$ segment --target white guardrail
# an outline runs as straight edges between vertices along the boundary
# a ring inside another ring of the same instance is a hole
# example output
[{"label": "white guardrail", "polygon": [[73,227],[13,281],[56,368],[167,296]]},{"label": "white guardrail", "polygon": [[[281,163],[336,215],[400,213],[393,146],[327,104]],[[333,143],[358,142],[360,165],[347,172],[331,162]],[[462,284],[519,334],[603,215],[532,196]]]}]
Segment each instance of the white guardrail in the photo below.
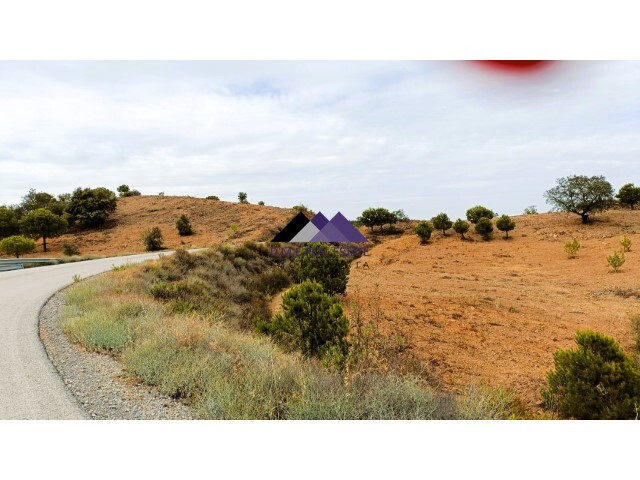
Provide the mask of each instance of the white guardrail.
[{"label": "white guardrail", "polygon": [[25,265],[40,264],[55,264],[59,263],[59,259],[51,258],[17,258],[13,259],[0,259],[0,271],[8,271],[12,270],[23,269]]}]

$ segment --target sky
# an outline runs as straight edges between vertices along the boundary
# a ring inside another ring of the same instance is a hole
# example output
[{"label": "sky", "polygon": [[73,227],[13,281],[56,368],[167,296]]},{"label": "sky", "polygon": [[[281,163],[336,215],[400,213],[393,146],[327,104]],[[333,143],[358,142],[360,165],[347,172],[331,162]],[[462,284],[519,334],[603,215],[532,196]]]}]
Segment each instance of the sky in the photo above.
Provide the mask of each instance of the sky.
[{"label": "sky", "polygon": [[414,61],[358,62],[345,61],[275,62],[0,62],[0,204],[16,204],[31,187],[57,195],[82,186],[115,188],[124,183],[147,194],[218,196],[223,200],[236,201],[238,191],[248,192],[249,202],[288,207],[301,203],[332,216],[338,210],[353,220],[367,207],[402,209],[413,219],[429,218],[442,211],[457,219],[470,207],[480,203],[501,214],[519,214],[530,204],[546,212],[543,192],[553,186],[557,178],[572,174],[605,175],[616,189],[628,182],[640,183],[640,62],[558,62],[530,76],[491,71],[473,62]]}]

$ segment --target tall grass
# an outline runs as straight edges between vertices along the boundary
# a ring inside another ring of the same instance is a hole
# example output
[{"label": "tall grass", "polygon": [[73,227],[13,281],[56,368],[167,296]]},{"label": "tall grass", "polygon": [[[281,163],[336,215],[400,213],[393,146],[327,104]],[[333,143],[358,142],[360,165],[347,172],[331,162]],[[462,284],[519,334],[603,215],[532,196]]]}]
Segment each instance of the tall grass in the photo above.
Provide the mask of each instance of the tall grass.
[{"label": "tall grass", "polygon": [[[271,291],[260,281],[283,283],[280,275],[263,275],[273,267],[256,251],[224,248],[195,255],[180,253],[178,257],[105,274],[74,285],[67,290],[61,318],[63,331],[74,341],[91,350],[111,354],[120,360],[128,373],[193,407],[195,414],[204,419],[437,419],[460,418],[508,418],[512,413],[491,395],[481,395],[482,406],[474,410],[429,387],[420,376],[392,371],[351,371],[348,375],[328,369],[318,361],[280,350],[270,339],[245,328],[237,316],[262,310],[262,305],[247,307],[246,302],[259,303],[269,298],[255,292]],[[199,296],[209,295],[206,301],[192,294],[191,290],[168,285],[192,285],[196,282]],[[237,258],[244,258],[246,263],[227,271]],[[190,307],[177,313],[177,300]]]}]

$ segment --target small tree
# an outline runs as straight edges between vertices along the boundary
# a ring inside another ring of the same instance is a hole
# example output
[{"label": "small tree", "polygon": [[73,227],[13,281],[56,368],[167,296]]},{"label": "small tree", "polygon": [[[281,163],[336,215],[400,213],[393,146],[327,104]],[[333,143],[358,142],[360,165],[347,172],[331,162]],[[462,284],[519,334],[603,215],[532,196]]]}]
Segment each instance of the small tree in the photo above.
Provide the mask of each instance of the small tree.
[{"label": "small tree", "polygon": [[0,252],[5,254],[14,256],[18,258],[22,255],[35,251],[36,243],[32,239],[19,235],[15,235],[5,238],[0,241]]},{"label": "small tree", "polygon": [[432,223],[434,228],[442,231],[446,237],[446,231],[452,227],[453,223],[449,218],[446,213],[440,213],[432,219]]},{"label": "small tree", "polygon": [[477,222],[475,227],[475,231],[482,236],[482,238],[486,241],[490,240],[492,235],[493,230],[493,226],[491,220],[485,217],[481,217]]},{"label": "small tree", "polygon": [[419,237],[422,244],[427,244],[430,239],[434,228],[433,227],[430,222],[426,221],[420,221],[415,228],[415,232]]},{"label": "small tree", "polygon": [[129,186],[125,184],[118,186],[117,189],[118,195],[121,197],[139,196],[142,194],[137,190],[131,190]]},{"label": "small tree", "polygon": [[398,222],[407,222],[411,219],[407,216],[403,209],[402,209],[397,210],[392,212],[394,214]]},{"label": "small tree", "polygon": [[176,222],[176,227],[180,236],[188,236],[193,234],[192,226],[188,217],[183,213]]},{"label": "small tree", "polygon": [[516,225],[514,221],[507,215],[503,215],[497,219],[496,223],[496,227],[501,231],[505,232],[505,239],[508,239],[508,232],[513,230]]},{"label": "small tree", "polygon": [[463,240],[465,239],[464,234],[468,232],[470,225],[468,222],[461,219],[457,219],[453,224],[453,228],[455,232],[461,235],[461,239]]},{"label": "small tree", "polygon": [[263,201],[259,201],[258,204],[260,206],[264,206],[265,204],[265,202]]},{"label": "small tree", "polygon": [[621,205],[634,209],[636,204],[640,203],[640,187],[635,187],[633,183],[629,183],[620,188],[620,189],[616,196],[618,199]]},{"label": "small tree", "polygon": [[296,349],[300,350],[305,354],[321,357],[329,353],[333,355],[337,352],[343,357],[347,355],[348,348],[347,335],[349,331],[349,324],[339,300],[325,293],[320,283],[306,280],[284,294],[282,300],[282,313],[278,314],[270,321],[256,321],[256,326],[259,331],[272,335],[277,342],[291,350]]},{"label": "small tree", "polygon": [[163,236],[159,227],[155,226],[149,230],[145,231],[142,238],[147,251],[155,251],[163,249]]},{"label": "small tree", "polygon": [[7,237],[13,236],[19,234],[19,222],[16,213],[13,209],[2,206],[0,209],[0,239]]},{"label": "small tree", "polygon": [[620,245],[622,246],[623,250],[623,252],[630,252],[632,243],[631,239],[626,235],[620,240]]},{"label": "small tree", "polygon": [[291,276],[295,282],[301,283],[305,280],[313,280],[321,284],[327,294],[337,294],[345,293],[349,274],[349,260],[325,244],[319,243],[307,243],[300,251],[297,257],[291,262],[290,267]]},{"label": "small tree", "polygon": [[79,188],[74,191],[71,197],[67,211],[72,222],[76,222],[82,227],[96,227],[102,225],[107,220],[108,216],[116,210],[117,206],[117,201],[115,193],[104,187],[96,188]]},{"label": "small tree", "polygon": [[557,412],[561,417],[580,419],[634,419],[637,414],[636,408],[640,403],[640,374],[632,358],[626,355],[613,338],[591,331],[578,331],[575,338],[577,349],[557,350],[554,354],[554,370],[547,373],[548,388],[541,392],[547,407]]},{"label": "small tree", "polygon": [[20,224],[21,230],[24,234],[37,238],[43,238],[43,251],[47,253],[47,244],[46,242],[48,238],[54,238],[59,236],[66,232],[68,227],[68,222],[63,218],[46,209],[42,208],[34,211],[21,220]]},{"label": "small tree", "polygon": [[63,246],[63,254],[66,256],[72,256],[79,255],[80,251],[76,244],[69,243],[64,243]]},{"label": "small tree", "polygon": [[381,233],[385,224],[394,225],[398,220],[397,215],[385,208],[369,208],[363,211],[361,215],[357,220],[363,225],[370,228],[372,231],[375,226],[379,226]]},{"label": "small tree", "polygon": [[240,203],[248,203],[248,199],[247,201],[248,196],[246,192],[239,192],[238,195],[238,199]]},{"label": "small tree", "polygon": [[626,261],[624,253],[613,252],[613,254],[607,257],[607,262],[609,266],[613,268],[613,270],[617,273],[625,262]]},{"label": "small tree", "polygon": [[210,195],[212,196],[207,196],[206,199],[209,200],[217,200],[215,201],[219,200],[219,197],[214,195]]},{"label": "small tree", "polygon": [[603,211],[612,206],[614,200],[613,196],[614,190],[610,183],[602,176],[594,176],[590,177],[578,175],[561,178],[557,180],[557,186],[547,191],[544,195],[547,202],[557,211],[561,211],[570,213],[574,213],[581,216],[583,225],[589,223],[591,213]]},{"label": "small tree", "polygon": [[466,215],[468,221],[472,223],[477,224],[481,218],[489,219],[490,220],[495,217],[495,213],[491,210],[481,205],[476,206],[471,208],[467,210]]},{"label": "small tree", "polygon": [[526,215],[532,215],[539,214],[535,205],[531,205],[531,206],[525,208],[523,213]]},{"label": "small tree", "polygon": [[574,237],[571,241],[570,241],[566,243],[565,242],[564,249],[570,259],[576,258],[577,254],[581,247],[581,246],[577,238]]}]

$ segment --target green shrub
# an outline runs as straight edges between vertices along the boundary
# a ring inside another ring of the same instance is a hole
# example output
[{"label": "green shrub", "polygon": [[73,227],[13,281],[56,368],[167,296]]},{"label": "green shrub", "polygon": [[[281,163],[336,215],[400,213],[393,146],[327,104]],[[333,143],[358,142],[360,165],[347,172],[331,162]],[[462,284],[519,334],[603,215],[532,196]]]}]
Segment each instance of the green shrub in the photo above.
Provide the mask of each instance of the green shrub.
[{"label": "green shrub", "polygon": [[163,237],[161,231],[159,227],[156,226],[151,229],[144,232],[142,237],[145,247],[147,251],[155,251],[163,249]]},{"label": "green shrub", "polygon": [[265,204],[265,202],[263,201],[259,201],[258,204],[260,206],[264,206]]},{"label": "green shrub", "polygon": [[176,227],[180,236],[188,236],[194,234],[193,229],[189,219],[185,214],[182,214],[176,222]]},{"label": "green shrub", "polygon": [[209,200],[214,200],[218,201],[219,199],[219,197],[214,195],[210,195],[212,196],[207,196],[206,199]]},{"label": "green shrub", "polygon": [[564,249],[570,259],[576,258],[577,254],[581,247],[580,243],[577,238],[574,237],[571,241],[565,243],[564,248]]},{"label": "green shrub", "polygon": [[345,358],[349,347],[346,338],[349,331],[349,324],[339,300],[325,293],[321,284],[311,280],[306,280],[294,287],[283,295],[282,302],[283,312],[273,317],[272,321],[260,321],[255,324],[258,330],[272,336],[278,343],[291,350],[296,349],[301,351],[305,354],[321,357],[327,353],[333,353],[337,350]]},{"label": "green shrub", "polygon": [[64,243],[63,246],[63,254],[66,256],[73,256],[80,255],[80,251],[76,244],[69,243]]},{"label": "green shrub", "polygon": [[272,267],[267,270],[257,275],[254,280],[256,289],[261,292],[270,295],[272,295],[288,287],[291,283],[291,279],[283,269],[278,267]]},{"label": "green shrub", "polygon": [[565,350],[557,350],[554,354],[554,370],[547,373],[548,386],[542,393],[546,406],[564,418],[589,419],[634,419],[637,414],[636,407],[640,401],[640,374],[633,360],[625,354],[613,338],[591,331],[579,331],[575,338],[577,349]]},{"label": "green shrub", "polygon": [[621,205],[634,209],[636,204],[640,203],[640,187],[636,187],[633,183],[629,183],[620,188],[619,192],[616,196],[618,199]]},{"label": "green shrub", "polygon": [[115,193],[104,187],[96,188],[79,188],[74,191],[71,197],[67,210],[70,220],[77,223],[83,227],[94,227],[102,225],[107,219],[117,208],[117,201]]},{"label": "green shrub", "polygon": [[613,252],[613,254],[607,257],[607,262],[610,267],[617,273],[625,262],[626,261],[624,253]]},{"label": "green shrub", "polygon": [[464,234],[468,232],[470,225],[468,222],[461,219],[457,219],[453,224],[453,228],[455,232],[461,235],[461,239],[463,240],[465,239]]},{"label": "green shrub", "polygon": [[481,217],[477,222],[475,228],[476,233],[480,234],[485,241],[490,240],[492,235],[493,229],[493,225],[490,219],[485,217]]},{"label": "green shrub", "polygon": [[490,220],[495,217],[495,213],[491,210],[481,205],[476,206],[471,208],[467,210],[466,215],[468,221],[472,223],[477,224],[481,218],[485,218]]},{"label": "green shrub", "polygon": [[557,186],[545,192],[544,196],[548,204],[552,205],[554,210],[577,214],[581,216],[583,224],[589,224],[591,213],[603,211],[609,208],[613,205],[614,201],[613,195],[614,191],[610,183],[606,180],[604,176],[595,176],[589,177],[582,175],[576,175],[557,179]]},{"label": "green shrub", "polygon": [[44,208],[40,208],[29,214],[20,221],[20,227],[23,234],[29,235],[35,238],[43,238],[43,251],[47,253],[47,244],[46,242],[48,238],[54,238],[59,236],[66,232],[68,228],[68,222],[64,218],[59,216]]},{"label": "green shrub", "polygon": [[508,239],[508,233],[515,228],[516,225],[509,215],[503,215],[496,220],[496,227],[501,231],[505,232],[505,239]]},{"label": "green shrub", "polygon": [[391,226],[398,222],[398,218],[395,213],[391,212],[385,208],[368,208],[362,212],[361,216],[357,220],[363,225],[373,230],[374,227],[378,226],[382,232],[384,225],[388,224]]},{"label": "green shrub", "polygon": [[0,239],[20,234],[18,215],[16,213],[13,209],[2,206],[0,208]]},{"label": "green shrub", "polygon": [[238,199],[240,203],[248,203],[247,197],[248,199],[248,197],[246,192],[239,192],[238,195]]},{"label": "green shrub", "polygon": [[121,197],[139,196],[142,194],[137,190],[131,190],[129,186],[125,184],[121,185],[117,188],[118,195]]},{"label": "green shrub", "polygon": [[526,215],[532,215],[539,214],[535,205],[528,206],[530,207],[525,208],[523,213]]},{"label": "green shrub", "polygon": [[292,261],[289,267],[291,276],[296,283],[300,283],[306,280],[312,280],[321,284],[325,292],[329,294],[341,294],[346,292],[349,272],[349,260],[325,244],[319,243],[308,243],[300,249],[299,255]]},{"label": "green shrub", "polygon": [[406,214],[403,209],[401,209],[391,212],[394,214],[398,222],[406,222],[410,221],[409,217]]},{"label": "green shrub", "polygon": [[637,352],[640,352],[640,315],[636,315],[632,317],[632,328],[634,336],[635,347]]},{"label": "green shrub", "polygon": [[420,221],[415,228],[415,234],[419,237],[422,244],[426,244],[430,239],[433,231],[433,227],[431,223],[427,221]]},{"label": "green shrub", "polygon": [[620,245],[622,246],[623,250],[623,252],[630,252],[632,243],[631,239],[626,235],[620,241]]},{"label": "green shrub", "polygon": [[23,236],[18,235],[14,235],[0,240],[0,252],[18,258],[22,255],[33,252],[36,248],[36,244],[33,240]]},{"label": "green shrub", "polygon": [[432,223],[435,229],[443,231],[443,235],[446,235],[446,231],[452,227],[453,223],[449,218],[446,213],[440,213],[432,219]]}]

